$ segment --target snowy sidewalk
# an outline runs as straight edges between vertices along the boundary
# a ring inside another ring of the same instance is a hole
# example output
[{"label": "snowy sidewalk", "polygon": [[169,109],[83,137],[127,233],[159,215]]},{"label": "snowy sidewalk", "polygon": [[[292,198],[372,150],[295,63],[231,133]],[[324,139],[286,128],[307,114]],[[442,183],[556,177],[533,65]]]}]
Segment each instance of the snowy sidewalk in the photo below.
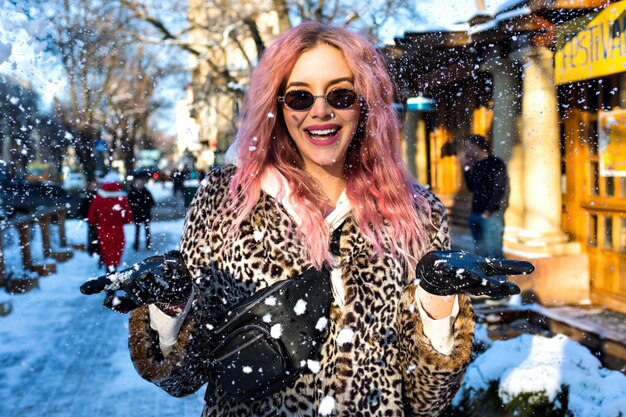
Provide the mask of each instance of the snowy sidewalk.
[{"label": "snowy sidewalk", "polygon": [[[85,253],[76,251],[74,258],[59,266],[56,274],[40,279],[40,287],[25,294],[10,295],[2,291],[0,300],[10,300],[14,310],[9,316],[0,318],[0,417],[81,417],[114,416],[196,417],[201,414],[203,389],[186,398],[176,399],[139,377],[132,366],[127,349],[127,317],[104,309],[101,304],[104,295],[84,296],[79,291],[79,287],[87,278],[99,275],[103,271],[97,269],[96,262]],[[175,247],[180,237],[183,219],[153,223],[154,251],[133,252],[128,243],[132,241],[134,225],[125,226],[127,245],[123,261],[129,265],[156,252],[160,253]],[[69,243],[82,243],[86,234],[84,222],[70,221],[67,227]]]}]

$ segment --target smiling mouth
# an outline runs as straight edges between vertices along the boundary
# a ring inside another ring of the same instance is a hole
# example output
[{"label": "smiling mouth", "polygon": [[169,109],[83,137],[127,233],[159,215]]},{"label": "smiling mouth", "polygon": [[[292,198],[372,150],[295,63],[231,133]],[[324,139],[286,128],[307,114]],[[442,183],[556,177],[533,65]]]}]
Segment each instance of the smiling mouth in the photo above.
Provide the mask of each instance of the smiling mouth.
[{"label": "smiling mouth", "polygon": [[306,133],[308,134],[311,139],[323,141],[333,137],[338,133],[341,128],[334,128],[330,129],[314,129],[316,130],[309,129],[305,129]]}]

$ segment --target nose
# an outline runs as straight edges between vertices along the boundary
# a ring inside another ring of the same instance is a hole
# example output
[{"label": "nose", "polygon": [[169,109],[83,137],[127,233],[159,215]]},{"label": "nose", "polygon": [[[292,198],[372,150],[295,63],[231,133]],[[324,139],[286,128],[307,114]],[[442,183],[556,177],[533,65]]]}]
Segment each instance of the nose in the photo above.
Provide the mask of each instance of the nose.
[{"label": "nose", "polygon": [[310,110],[311,116],[323,119],[332,118],[333,114],[333,110],[327,102],[325,96],[326,95],[318,95],[314,97],[314,102],[312,107]]}]

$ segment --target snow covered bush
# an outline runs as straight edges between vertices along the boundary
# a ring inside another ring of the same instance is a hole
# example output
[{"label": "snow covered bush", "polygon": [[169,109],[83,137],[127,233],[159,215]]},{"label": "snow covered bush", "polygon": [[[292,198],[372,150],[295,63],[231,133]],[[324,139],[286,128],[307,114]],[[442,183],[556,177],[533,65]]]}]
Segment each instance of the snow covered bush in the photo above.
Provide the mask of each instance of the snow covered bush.
[{"label": "snow covered bush", "polygon": [[563,335],[557,335],[551,338],[535,335],[524,334],[516,338],[503,341],[494,341],[490,347],[476,358],[468,367],[464,381],[451,407],[450,416],[509,416],[524,417],[536,416],[546,417],[557,416],[586,417],[626,417],[626,376],[619,372],[602,368],[600,361],[585,347]]}]

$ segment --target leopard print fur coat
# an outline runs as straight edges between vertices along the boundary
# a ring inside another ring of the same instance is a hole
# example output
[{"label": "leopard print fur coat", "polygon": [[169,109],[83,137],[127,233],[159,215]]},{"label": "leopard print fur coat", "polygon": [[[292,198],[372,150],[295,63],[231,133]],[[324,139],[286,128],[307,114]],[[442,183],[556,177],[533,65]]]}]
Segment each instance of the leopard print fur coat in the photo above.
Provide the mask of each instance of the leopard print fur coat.
[{"label": "leopard print fur coat", "polygon": [[[422,324],[415,303],[415,288],[405,270],[404,263],[388,254],[371,257],[372,247],[361,234],[352,217],[348,217],[342,229],[340,246],[345,302],[343,309],[333,308],[329,325],[329,335],[322,348],[319,372],[305,374],[278,393],[257,401],[241,403],[225,394],[222,388],[211,381],[207,353],[211,325],[206,312],[224,310],[224,306],[256,291],[308,269],[311,265],[302,258],[303,248],[294,229],[295,224],[284,208],[264,192],[247,220],[241,224],[239,236],[233,237],[225,232],[235,217],[227,211],[229,199],[227,189],[235,167],[226,167],[212,171],[199,189],[187,215],[180,249],[194,279],[195,295],[193,306],[182,327],[174,350],[165,358],[161,353],[156,332],[150,328],[148,308],[144,306],[134,311],[130,316],[129,343],[132,361],[140,375],[175,396],[183,396],[194,392],[207,382],[203,417],[268,416],[319,416],[321,400],[334,402],[332,416],[436,416],[448,405],[458,388],[471,355],[475,318],[467,296],[459,296],[460,310],[453,327],[454,343],[450,355],[444,355],[435,350],[422,330]],[[449,248],[448,226],[444,207],[430,191],[418,186],[415,190],[426,197],[432,208],[430,238],[432,251]],[[350,343],[336,344],[338,333],[345,328],[352,330],[354,335]]]}]

